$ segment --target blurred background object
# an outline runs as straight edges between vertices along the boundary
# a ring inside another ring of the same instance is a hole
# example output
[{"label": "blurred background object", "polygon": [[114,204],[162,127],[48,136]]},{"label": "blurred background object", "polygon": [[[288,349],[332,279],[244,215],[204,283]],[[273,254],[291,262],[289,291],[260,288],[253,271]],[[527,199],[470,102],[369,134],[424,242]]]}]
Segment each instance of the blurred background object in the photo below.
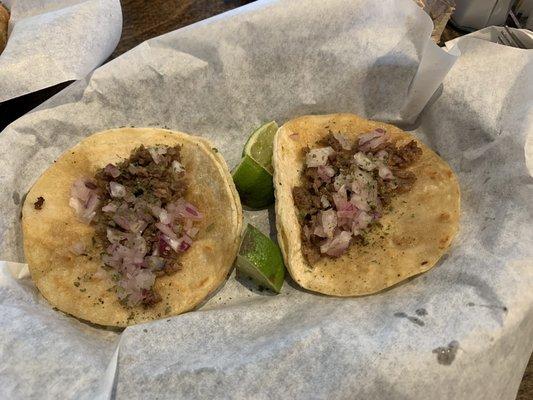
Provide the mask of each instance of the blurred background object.
[{"label": "blurred background object", "polygon": [[[511,47],[522,49],[533,49],[533,32],[525,29],[510,28],[506,26],[502,27],[498,26],[490,26],[474,32],[447,40],[444,44],[450,50],[462,37],[475,38]],[[450,30],[448,26],[446,30]]]},{"label": "blurred background object", "polygon": [[456,6],[451,19],[452,23],[458,28],[463,30],[470,31],[481,29],[490,26],[512,25],[518,28],[526,28],[531,29],[533,26],[533,19],[528,18],[533,10],[533,0],[456,0]]},{"label": "blurred background object", "polygon": [[[533,17],[529,18],[533,13],[533,0],[414,0],[416,4],[430,16],[434,24],[432,39],[442,47],[447,42],[471,32],[475,32],[488,27],[503,28],[490,31],[490,35],[485,32],[480,38],[502,44],[520,48],[532,48],[530,44],[533,33],[525,29],[533,30]],[[517,35],[523,41],[527,41],[525,46],[515,39]],[[499,40],[498,35],[502,36],[510,40]],[[516,28],[521,31],[515,31],[511,28]],[[504,28],[505,32],[500,32]]]},{"label": "blurred background object", "polygon": [[456,8],[451,21],[458,27],[465,30],[474,30],[481,29],[488,26],[495,25],[504,25],[514,0],[456,0]]},{"label": "blurred background object", "polygon": [[441,36],[452,13],[454,9],[455,5],[454,0],[415,0],[418,5],[430,16],[434,24],[434,28],[431,36],[433,40],[437,43],[439,43]]},{"label": "blurred background object", "polygon": [[514,12],[516,15],[518,20],[524,29],[525,28],[533,31],[533,17],[531,17],[533,13],[533,0],[517,0],[514,7]]}]

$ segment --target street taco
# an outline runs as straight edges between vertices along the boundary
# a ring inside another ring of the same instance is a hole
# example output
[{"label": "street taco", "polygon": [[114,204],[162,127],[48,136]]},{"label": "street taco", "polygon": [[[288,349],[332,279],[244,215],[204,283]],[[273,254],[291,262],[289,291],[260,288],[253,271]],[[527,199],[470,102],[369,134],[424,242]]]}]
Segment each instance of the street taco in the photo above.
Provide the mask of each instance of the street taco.
[{"label": "street taco", "polygon": [[124,128],[105,131],[88,137],[62,155],[41,176],[30,190],[23,205],[22,220],[25,254],[33,280],[44,297],[55,307],[78,318],[102,325],[120,327],[183,313],[196,307],[223,283],[230,271],[238,249],[242,225],[242,209],[228,169],[223,159],[207,140],[178,132],[152,128]]},{"label": "street taco", "polygon": [[318,116],[305,116],[289,121],[278,130],[274,139],[273,160],[278,238],[289,273],[299,285],[309,290],[336,296],[354,296],[375,293],[432,268],[448,249],[459,228],[460,192],[457,179],[447,163],[415,137],[392,125],[366,120],[351,114],[333,114]]}]

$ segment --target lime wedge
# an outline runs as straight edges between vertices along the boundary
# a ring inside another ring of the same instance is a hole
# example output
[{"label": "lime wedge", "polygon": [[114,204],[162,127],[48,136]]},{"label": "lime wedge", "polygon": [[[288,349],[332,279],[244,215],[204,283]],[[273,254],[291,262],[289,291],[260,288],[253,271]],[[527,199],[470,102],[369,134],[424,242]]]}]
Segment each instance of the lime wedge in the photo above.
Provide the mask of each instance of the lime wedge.
[{"label": "lime wedge", "polygon": [[236,267],[239,274],[250,278],[260,287],[266,287],[279,294],[284,281],[285,269],[281,252],[278,246],[269,237],[265,235],[252,225],[248,224],[243,236],[236,262]]},{"label": "lime wedge", "polygon": [[254,209],[259,209],[267,207],[274,202],[274,192],[272,175],[249,156],[245,156],[237,167],[233,170],[233,179],[240,196],[241,201],[244,205]]},{"label": "lime wedge", "polygon": [[278,127],[276,122],[272,121],[261,126],[252,133],[244,147],[242,160],[234,170],[232,175],[243,205],[256,209],[267,207],[274,202],[274,192],[272,178],[273,171],[271,163],[272,155],[273,139]]},{"label": "lime wedge", "polygon": [[274,121],[264,124],[255,130],[250,136],[244,147],[242,157],[247,155],[272,174],[273,174],[273,170],[271,162],[273,151],[273,144],[274,136],[278,129],[278,124]]}]

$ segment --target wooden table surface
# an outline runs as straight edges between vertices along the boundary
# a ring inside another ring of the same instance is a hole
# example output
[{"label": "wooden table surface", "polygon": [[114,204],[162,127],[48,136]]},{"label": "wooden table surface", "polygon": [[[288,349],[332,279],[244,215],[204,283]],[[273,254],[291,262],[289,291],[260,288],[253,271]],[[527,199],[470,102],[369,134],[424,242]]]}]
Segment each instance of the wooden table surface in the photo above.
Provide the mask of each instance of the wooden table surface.
[{"label": "wooden table surface", "polygon": [[[111,59],[116,57],[148,39],[196,22],[251,2],[254,0],[127,0],[121,0],[123,11],[123,30],[121,40],[110,58]],[[56,86],[0,105],[0,130],[9,123],[33,108],[69,84],[65,83]],[[533,357],[526,370],[518,393],[517,400],[533,400]],[[523,349],[528,352],[531,349]]]}]

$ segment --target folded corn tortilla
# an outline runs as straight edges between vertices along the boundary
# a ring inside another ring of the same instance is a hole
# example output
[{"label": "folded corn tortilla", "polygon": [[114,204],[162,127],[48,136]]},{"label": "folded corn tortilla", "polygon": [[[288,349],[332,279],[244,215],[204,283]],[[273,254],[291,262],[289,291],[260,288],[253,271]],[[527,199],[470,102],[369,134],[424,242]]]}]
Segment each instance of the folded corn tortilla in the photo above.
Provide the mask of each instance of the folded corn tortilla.
[{"label": "folded corn tortilla", "polygon": [[[392,125],[364,119],[352,114],[333,114],[304,116],[291,120],[279,128],[274,139],[273,160],[276,203],[276,219],[278,238],[287,267],[293,279],[302,287],[309,290],[335,296],[357,296],[375,293],[431,269],[449,248],[459,229],[460,191],[457,178],[446,162],[414,136]],[[409,192],[393,197],[391,205],[392,211],[385,213],[380,220],[382,227],[375,227],[370,230],[367,245],[351,244],[347,252],[338,258],[323,257],[311,266],[302,253],[301,229],[291,189],[302,184],[302,171],[305,167],[304,149],[317,147],[316,143],[328,135],[330,131],[339,132],[354,141],[360,135],[377,128],[385,129],[394,144],[402,145],[414,140],[422,150],[421,158],[407,169],[415,174],[417,178],[413,187]]]}]

